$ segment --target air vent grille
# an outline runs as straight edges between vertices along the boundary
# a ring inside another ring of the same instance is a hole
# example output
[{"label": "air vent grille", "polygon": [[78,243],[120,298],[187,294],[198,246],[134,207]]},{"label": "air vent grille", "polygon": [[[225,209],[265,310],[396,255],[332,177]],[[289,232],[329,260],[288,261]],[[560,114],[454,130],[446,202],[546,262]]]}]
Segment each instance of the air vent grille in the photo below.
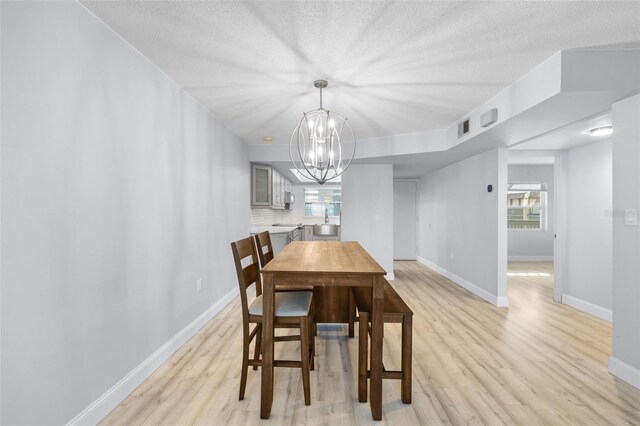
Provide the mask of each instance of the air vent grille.
[{"label": "air vent grille", "polygon": [[457,124],[459,125],[458,126],[458,138],[460,138],[466,134],[469,133],[470,128],[469,119],[467,119]]}]

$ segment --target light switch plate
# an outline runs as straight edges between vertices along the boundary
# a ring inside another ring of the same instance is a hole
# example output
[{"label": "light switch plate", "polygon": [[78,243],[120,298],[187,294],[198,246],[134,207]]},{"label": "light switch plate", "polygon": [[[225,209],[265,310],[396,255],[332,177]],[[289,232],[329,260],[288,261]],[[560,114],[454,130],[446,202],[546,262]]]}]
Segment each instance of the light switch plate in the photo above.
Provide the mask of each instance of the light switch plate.
[{"label": "light switch plate", "polygon": [[624,212],[624,220],[625,226],[638,226],[638,213],[637,209],[625,209]]}]

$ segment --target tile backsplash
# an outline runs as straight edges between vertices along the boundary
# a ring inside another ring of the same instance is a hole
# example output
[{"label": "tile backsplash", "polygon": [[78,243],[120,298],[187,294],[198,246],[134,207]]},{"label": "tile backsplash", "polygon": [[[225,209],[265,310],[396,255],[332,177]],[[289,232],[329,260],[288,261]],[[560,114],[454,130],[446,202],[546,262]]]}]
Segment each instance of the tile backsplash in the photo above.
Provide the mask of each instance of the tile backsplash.
[{"label": "tile backsplash", "polygon": [[291,210],[282,210],[267,208],[253,208],[251,211],[251,223],[252,227],[259,226],[268,226],[277,223],[300,223],[295,221]]}]

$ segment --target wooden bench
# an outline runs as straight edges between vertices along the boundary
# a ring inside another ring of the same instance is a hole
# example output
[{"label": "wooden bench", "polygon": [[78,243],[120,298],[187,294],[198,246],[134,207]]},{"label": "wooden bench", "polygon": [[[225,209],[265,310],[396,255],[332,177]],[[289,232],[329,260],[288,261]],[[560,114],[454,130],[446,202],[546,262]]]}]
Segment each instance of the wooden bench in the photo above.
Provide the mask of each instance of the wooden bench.
[{"label": "wooden bench", "polygon": [[[402,323],[401,360],[401,371],[389,371],[383,368],[383,379],[401,379],[401,398],[404,404],[411,404],[412,372],[412,320],[413,312],[385,278],[384,283],[384,306],[383,323]],[[371,308],[371,289],[360,287],[352,287],[349,300],[351,314],[349,324],[350,337],[353,337],[354,322],[358,318],[359,328],[358,381],[358,397],[360,402],[367,402],[367,380],[371,374],[368,368],[369,360],[369,349],[368,338],[370,329],[369,325]],[[356,318],[356,307],[358,314]]]}]

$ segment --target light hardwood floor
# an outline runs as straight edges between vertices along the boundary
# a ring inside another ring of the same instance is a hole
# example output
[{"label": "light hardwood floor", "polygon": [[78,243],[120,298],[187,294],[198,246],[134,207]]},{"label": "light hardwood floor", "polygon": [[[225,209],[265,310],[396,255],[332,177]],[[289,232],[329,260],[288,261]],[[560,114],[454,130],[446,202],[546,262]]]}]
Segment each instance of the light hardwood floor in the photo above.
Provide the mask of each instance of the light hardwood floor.
[{"label": "light hardwood floor", "polygon": [[[509,308],[496,308],[416,262],[395,262],[393,285],[414,311],[414,330],[413,405],[401,404],[399,381],[385,380],[383,395],[383,424],[518,424],[522,425],[545,424],[640,424],[640,391],[610,375],[607,366],[611,345],[611,328],[609,323],[552,301],[552,264],[542,262],[514,262],[509,264]],[[357,402],[357,339],[346,338],[346,325],[320,325],[317,341],[316,371],[311,372],[311,407],[304,406],[299,369],[276,369],[272,415],[268,421],[259,420],[260,373],[250,369],[245,400],[237,401],[241,360],[240,306],[238,299],[229,305],[104,419],[102,424],[169,424],[173,425],[202,424],[373,424],[368,404]],[[390,369],[398,368],[400,360],[400,325],[388,324],[385,328],[385,365]],[[276,345],[276,357],[295,357],[299,350],[295,341]]]}]

